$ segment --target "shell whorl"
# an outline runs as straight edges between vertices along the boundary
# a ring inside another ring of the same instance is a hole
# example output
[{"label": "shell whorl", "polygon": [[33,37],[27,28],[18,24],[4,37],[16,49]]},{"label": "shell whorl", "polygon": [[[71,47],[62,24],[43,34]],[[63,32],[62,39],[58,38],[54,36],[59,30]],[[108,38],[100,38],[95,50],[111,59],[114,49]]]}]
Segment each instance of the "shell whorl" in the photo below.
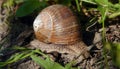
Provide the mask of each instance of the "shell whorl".
[{"label": "shell whorl", "polygon": [[54,5],[50,6],[42,10],[36,18],[33,25],[34,27],[35,34],[37,39],[44,42],[48,43],[61,44],[73,44],[81,40],[80,33],[80,27],[78,21],[76,17],[73,13],[68,7],[61,5]]}]

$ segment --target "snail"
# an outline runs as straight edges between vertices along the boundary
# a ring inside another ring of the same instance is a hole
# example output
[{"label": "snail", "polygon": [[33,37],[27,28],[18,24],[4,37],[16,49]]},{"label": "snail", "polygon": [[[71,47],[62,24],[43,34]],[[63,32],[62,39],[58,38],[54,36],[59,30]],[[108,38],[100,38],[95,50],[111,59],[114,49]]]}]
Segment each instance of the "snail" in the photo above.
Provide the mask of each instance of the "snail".
[{"label": "snail", "polygon": [[31,45],[36,48],[40,48],[43,51],[49,52],[56,51],[62,53],[68,53],[74,55],[83,55],[86,59],[89,55],[88,48],[86,44],[82,41],[80,29],[80,26],[77,18],[73,13],[68,7],[62,5],[56,4],[57,5],[52,5],[42,10],[35,19],[33,25],[34,31],[36,38],[36,39],[31,42]]}]

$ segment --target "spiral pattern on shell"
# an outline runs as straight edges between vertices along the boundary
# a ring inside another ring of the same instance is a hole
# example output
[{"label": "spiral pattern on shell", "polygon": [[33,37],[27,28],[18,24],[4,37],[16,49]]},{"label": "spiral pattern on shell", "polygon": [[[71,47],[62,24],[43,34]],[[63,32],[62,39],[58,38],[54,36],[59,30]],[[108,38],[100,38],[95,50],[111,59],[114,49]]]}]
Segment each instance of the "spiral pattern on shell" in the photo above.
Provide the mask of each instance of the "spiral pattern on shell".
[{"label": "spiral pattern on shell", "polygon": [[68,7],[61,5],[54,5],[50,6],[42,10],[36,18],[33,25],[35,33],[36,38],[41,41],[43,42],[57,44],[73,44],[80,41],[81,40],[80,33],[80,27],[78,21],[76,17],[73,13]]}]

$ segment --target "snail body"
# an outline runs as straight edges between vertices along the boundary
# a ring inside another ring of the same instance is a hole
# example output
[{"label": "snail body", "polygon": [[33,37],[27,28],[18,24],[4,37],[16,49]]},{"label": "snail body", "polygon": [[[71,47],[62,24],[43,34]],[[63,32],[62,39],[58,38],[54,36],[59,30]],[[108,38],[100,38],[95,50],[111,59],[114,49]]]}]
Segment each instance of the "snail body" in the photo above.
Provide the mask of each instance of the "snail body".
[{"label": "snail body", "polygon": [[37,39],[43,42],[49,43],[60,44],[73,44],[79,41],[80,41],[80,35],[79,26],[80,28],[78,21],[76,17],[68,7],[61,5],[54,5],[50,6],[42,10],[39,14],[35,20],[33,25],[34,27],[35,34]]}]

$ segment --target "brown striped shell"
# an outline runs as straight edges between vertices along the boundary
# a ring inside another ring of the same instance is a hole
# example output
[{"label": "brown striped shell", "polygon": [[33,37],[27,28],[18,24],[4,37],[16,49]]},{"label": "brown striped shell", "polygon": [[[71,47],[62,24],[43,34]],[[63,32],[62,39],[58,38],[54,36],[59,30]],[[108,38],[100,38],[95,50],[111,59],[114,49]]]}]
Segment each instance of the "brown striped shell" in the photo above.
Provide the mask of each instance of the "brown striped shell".
[{"label": "brown striped shell", "polygon": [[50,6],[42,10],[36,18],[33,25],[35,33],[37,39],[43,42],[57,44],[73,44],[81,40],[80,35],[79,26],[80,28],[78,21],[76,17],[73,13],[68,7],[61,5],[53,5],[51,6]]}]

